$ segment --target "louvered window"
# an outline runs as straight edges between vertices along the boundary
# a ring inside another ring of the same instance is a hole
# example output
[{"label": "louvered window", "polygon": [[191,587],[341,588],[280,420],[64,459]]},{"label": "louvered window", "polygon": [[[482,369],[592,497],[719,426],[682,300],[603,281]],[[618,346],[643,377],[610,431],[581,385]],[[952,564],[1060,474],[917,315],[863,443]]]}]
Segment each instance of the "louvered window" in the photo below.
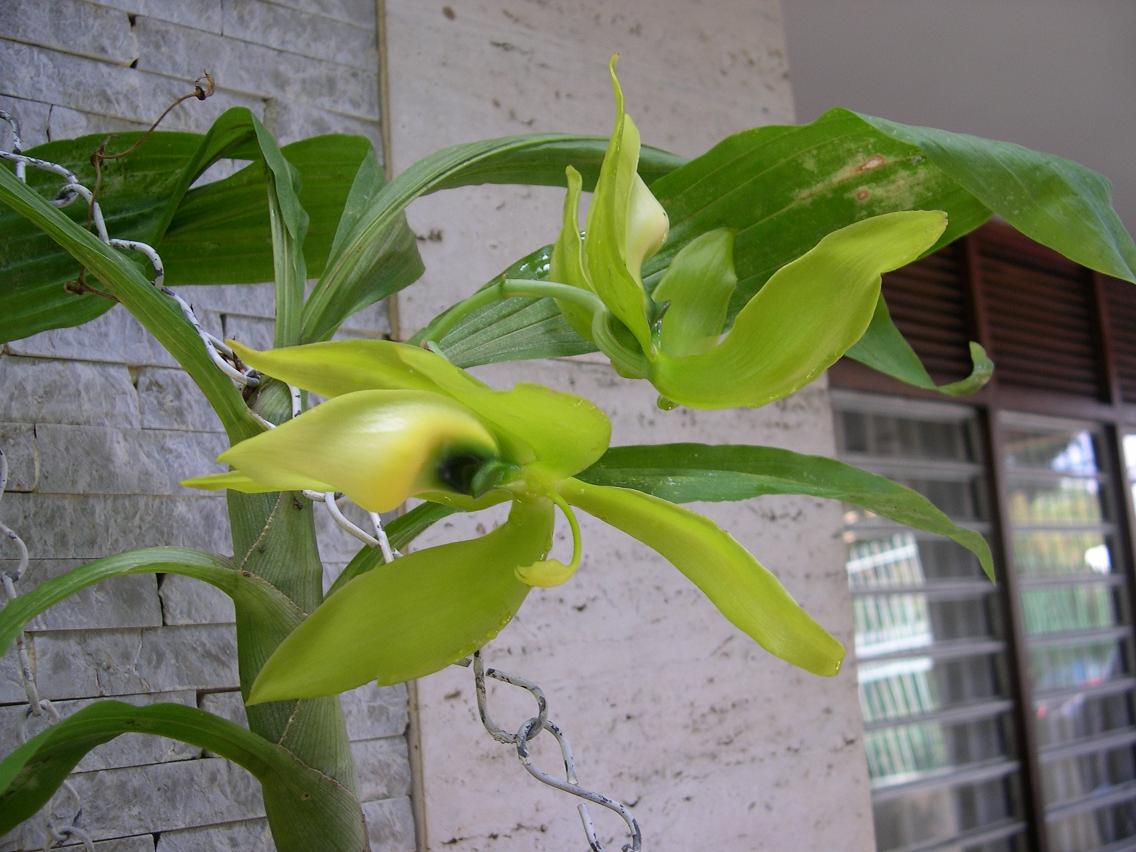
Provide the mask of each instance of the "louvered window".
[{"label": "louvered window", "polygon": [[1039,850],[1043,852],[1136,849],[1136,647],[1134,641],[1133,503],[1136,498],[1136,287],[1104,278],[1058,257],[1001,226],[989,226],[935,255],[888,277],[885,292],[893,317],[938,382],[956,380],[968,370],[967,341],[981,341],[997,365],[991,386],[959,404],[891,382],[846,361],[831,371],[838,446],[842,458],[899,480],[923,492],[960,523],[989,534],[1002,575],[996,588],[980,578],[974,560],[962,549],[849,510],[846,515],[847,565],[855,610],[857,667],[879,850]]}]

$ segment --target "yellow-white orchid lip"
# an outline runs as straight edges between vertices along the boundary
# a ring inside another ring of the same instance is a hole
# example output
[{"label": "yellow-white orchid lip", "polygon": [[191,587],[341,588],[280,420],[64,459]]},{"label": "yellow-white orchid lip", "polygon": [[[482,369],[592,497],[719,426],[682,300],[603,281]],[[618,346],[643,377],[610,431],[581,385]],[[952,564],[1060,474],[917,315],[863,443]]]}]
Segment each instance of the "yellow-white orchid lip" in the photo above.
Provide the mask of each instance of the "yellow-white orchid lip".
[{"label": "yellow-white orchid lip", "polygon": [[269,431],[241,442],[220,455],[217,460],[231,465],[235,472],[185,481],[186,485],[202,488],[217,487],[245,491],[273,491],[306,489],[341,491],[365,509],[378,512],[394,510],[409,497],[429,490],[467,493],[480,466],[499,457],[499,444],[482,422],[457,403],[430,391],[370,390],[340,395]]},{"label": "yellow-white orchid lip", "polygon": [[635,174],[629,202],[625,255],[628,266],[637,277],[644,262],[658,252],[665,242],[669,232],[669,219],[665,210],[646,185],[639,175]]}]

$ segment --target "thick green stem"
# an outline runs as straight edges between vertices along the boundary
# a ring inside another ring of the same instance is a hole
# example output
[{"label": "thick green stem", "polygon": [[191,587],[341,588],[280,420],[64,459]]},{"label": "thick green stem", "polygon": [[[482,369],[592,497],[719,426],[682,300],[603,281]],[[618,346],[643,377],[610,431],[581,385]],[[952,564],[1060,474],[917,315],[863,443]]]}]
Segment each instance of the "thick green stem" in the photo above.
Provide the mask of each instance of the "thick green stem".
[{"label": "thick green stem", "polygon": [[[312,504],[293,493],[245,495],[229,491],[228,501],[236,567],[269,582],[305,613],[312,611],[322,600],[322,566],[316,544]],[[337,697],[310,700],[274,702],[246,708],[251,730],[280,745],[305,764],[331,778],[348,792],[355,793],[354,771],[344,719]],[[253,680],[282,638],[278,625],[264,623],[264,614],[251,612],[238,616],[237,633],[241,694],[247,696]],[[351,839],[358,837],[357,849],[366,847],[361,808],[352,814],[330,813],[322,830],[329,839],[328,848],[351,848]],[[279,422],[291,414],[287,389],[275,381],[261,388],[253,408],[269,421]],[[269,821],[274,833],[286,830],[270,812]]]}]

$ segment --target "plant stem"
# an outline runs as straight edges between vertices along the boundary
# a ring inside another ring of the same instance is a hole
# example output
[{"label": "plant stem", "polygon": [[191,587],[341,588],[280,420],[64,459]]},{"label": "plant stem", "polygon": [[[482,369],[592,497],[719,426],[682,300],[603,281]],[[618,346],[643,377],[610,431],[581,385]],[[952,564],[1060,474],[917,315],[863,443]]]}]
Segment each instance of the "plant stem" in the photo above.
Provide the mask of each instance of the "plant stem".
[{"label": "plant stem", "polygon": [[[247,495],[229,491],[228,502],[236,566],[271,584],[307,614],[322,601],[322,566],[317,548],[311,503],[291,493]],[[353,796],[355,789],[354,772],[344,718],[337,697],[275,702],[246,708],[250,729],[291,752],[298,760],[329,777]],[[271,613],[250,610],[239,615],[237,625],[238,660],[242,695],[246,696],[260,668],[291,629]],[[329,849],[366,848],[361,807],[350,812],[327,813],[320,829]],[[271,382],[260,388],[253,404],[258,414],[275,423],[290,417],[291,405],[287,388],[278,382]],[[284,845],[277,833],[286,830],[279,815],[267,814],[278,845]]]}]

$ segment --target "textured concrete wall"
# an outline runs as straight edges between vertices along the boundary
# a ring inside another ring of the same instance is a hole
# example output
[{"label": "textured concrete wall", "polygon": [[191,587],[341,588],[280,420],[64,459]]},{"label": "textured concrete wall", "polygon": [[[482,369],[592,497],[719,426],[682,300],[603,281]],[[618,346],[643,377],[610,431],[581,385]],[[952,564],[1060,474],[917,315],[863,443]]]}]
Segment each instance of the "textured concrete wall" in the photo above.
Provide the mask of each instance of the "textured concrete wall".
[{"label": "textured concrete wall", "polygon": [[[768,656],[732,627],[673,568],[619,532],[585,521],[585,563],[576,577],[560,588],[534,591],[516,619],[485,651],[490,663],[535,679],[547,692],[553,717],[572,738],[580,780],[634,804],[651,850],[729,849],[734,850],[869,849],[873,840],[855,682],[850,672],[832,680],[814,679]],[[491,0],[442,4],[390,0],[387,5],[391,159],[397,171],[439,146],[481,137],[551,129],[608,134],[613,110],[605,65],[612,50],[622,51],[620,69],[628,104],[647,141],[693,156],[732,130],[793,117],[778,1],[612,3]],[[424,839],[429,850],[564,850],[584,846],[573,799],[542,787],[523,771],[510,749],[491,740],[478,723],[468,671],[450,669],[418,682],[416,715],[424,792]],[[414,230],[436,236],[423,245],[427,280],[400,297],[401,331],[407,334],[526,251],[552,240],[559,227],[562,191],[473,188],[425,199],[410,210]],[[832,453],[830,410],[823,384],[757,412],[658,412],[650,387],[620,380],[597,358],[549,364],[500,365],[480,372],[496,384],[535,379],[589,396],[613,416],[615,443],[690,441],[770,443],[805,451]],[[817,617],[846,641],[852,632],[836,506],[809,499],[763,499],[742,505],[701,507],[762,558]],[[500,723],[515,730],[533,711],[509,687],[492,688]],[[621,846],[620,823],[602,812],[596,818],[611,849]],[[534,746],[537,763],[554,772],[560,761],[544,736]],[[477,519],[444,524],[443,537],[472,534]]]},{"label": "textured concrete wall", "polygon": [[[0,105],[17,115],[28,144],[85,133],[146,126],[206,68],[216,76],[220,91],[206,103],[190,102],[170,115],[164,128],[203,130],[230,105],[247,106],[285,141],[320,132],[356,132],[379,141],[379,99],[376,12],[373,0],[115,0],[111,2],[0,0]],[[81,328],[55,331],[8,344],[0,355],[0,441],[13,465],[13,481],[0,513],[26,540],[33,557],[25,588],[96,557],[143,545],[178,544],[230,551],[223,498],[182,490],[179,478],[213,468],[213,458],[226,444],[216,421],[187,378],[123,310],[117,309]],[[224,596],[184,578],[141,576],[102,583],[35,620],[32,635],[41,691],[66,714],[103,695],[139,703],[173,701],[240,718],[231,606]],[[247,773],[214,756],[165,740],[129,735],[93,751],[79,766],[74,782],[84,801],[81,825],[97,839],[121,838],[98,846],[99,850],[180,852],[267,848],[260,791]],[[404,852],[415,846],[406,740],[406,689],[356,691],[347,700],[348,722],[374,847]],[[271,344],[272,290],[243,287],[182,288],[209,329],[259,345]],[[0,663],[0,753],[16,746],[24,699],[11,654]],[[326,527],[321,531],[322,551],[334,571],[356,550],[355,542]],[[385,310],[371,310],[352,320],[348,334],[375,335],[388,331]],[[0,842],[0,850],[33,846],[40,838],[34,822]],[[11,551],[0,554],[0,567],[12,567]]]}]

